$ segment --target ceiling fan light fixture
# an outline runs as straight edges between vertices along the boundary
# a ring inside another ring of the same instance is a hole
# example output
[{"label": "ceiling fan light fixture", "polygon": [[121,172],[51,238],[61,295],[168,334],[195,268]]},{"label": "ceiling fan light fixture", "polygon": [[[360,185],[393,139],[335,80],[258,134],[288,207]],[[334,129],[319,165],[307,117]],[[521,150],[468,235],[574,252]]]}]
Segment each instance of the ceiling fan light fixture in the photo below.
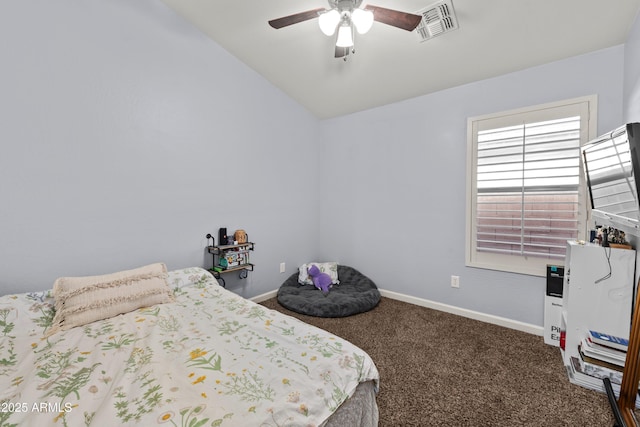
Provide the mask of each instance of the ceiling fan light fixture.
[{"label": "ceiling fan light fixture", "polygon": [[333,9],[326,12],[320,14],[318,20],[319,26],[321,30],[325,35],[330,36],[334,34],[339,23],[341,19],[340,13],[335,9]]},{"label": "ceiling fan light fixture", "polygon": [[373,12],[369,10],[365,10],[357,8],[351,14],[351,18],[359,34],[364,34],[368,32],[372,26],[374,20],[374,16]]},{"label": "ceiling fan light fixture", "polygon": [[[274,29],[278,29],[317,18],[322,32],[328,36],[334,35],[337,31],[336,42],[334,52],[335,58],[345,58],[350,52],[354,53],[354,39],[356,30],[360,35],[368,32],[372,26],[373,20],[387,25],[411,32],[416,28],[423,18],[423,16],[377,6],[369,5],[361,9],[362,0],[327,0],[329,4],[329,9],[320,8],[312,9],[268,21],[269,25]],[[451,2],[453,0],[439,0]]]},{"label": "ceiling fan light fixture", "polygon": [[336,46],[341,47],[349,47],[353,46],[353,42],[352,29],[351,25],[349,23],[345,23],[340,26],[338,30],[338,34],[336,44]]}]

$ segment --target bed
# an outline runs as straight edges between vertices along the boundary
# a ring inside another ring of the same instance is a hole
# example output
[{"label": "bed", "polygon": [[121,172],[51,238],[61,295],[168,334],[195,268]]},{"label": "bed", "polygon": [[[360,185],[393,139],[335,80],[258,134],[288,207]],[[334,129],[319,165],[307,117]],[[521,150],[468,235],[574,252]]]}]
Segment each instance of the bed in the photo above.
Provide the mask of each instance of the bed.
[{"label": "bed", "polygon": [[[74,426],[132,425],[149,426],[163,424],[170,426],[375,426],[379,420],[375,398],[378,388],[379,374],[373,361],[363,350],[332,334],[247,300],[221,287],[213,276],[200,267],[164,272],[161,277],[170,290],[167,301],[74,326],[68,316],[66,325],[57,318],[73,304],[61,305],[55,282],[53,290],[0,296],[0,426]],[[117,304],[123,291],[111,288],[113,305]]]}]

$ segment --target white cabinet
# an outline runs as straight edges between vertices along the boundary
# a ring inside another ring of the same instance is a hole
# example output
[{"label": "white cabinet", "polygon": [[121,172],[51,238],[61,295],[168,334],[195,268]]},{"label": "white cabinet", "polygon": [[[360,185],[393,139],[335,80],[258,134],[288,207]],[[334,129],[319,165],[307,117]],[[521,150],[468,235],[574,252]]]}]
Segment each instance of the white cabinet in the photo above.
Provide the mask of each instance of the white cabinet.
[{"label": "white cabinet", "polygon": [[572,382],[602,391],[602,381],[594,380],[576,374],[571,358],[580,358],[578,346],[590,329],[624,338],[629,338],[634,297],[634,286],[636,250],[604,247],[588,243],[583,245],[570,240],[567,245],[563,286],[563,301],[561,325],[561,345],[563,360]]}]

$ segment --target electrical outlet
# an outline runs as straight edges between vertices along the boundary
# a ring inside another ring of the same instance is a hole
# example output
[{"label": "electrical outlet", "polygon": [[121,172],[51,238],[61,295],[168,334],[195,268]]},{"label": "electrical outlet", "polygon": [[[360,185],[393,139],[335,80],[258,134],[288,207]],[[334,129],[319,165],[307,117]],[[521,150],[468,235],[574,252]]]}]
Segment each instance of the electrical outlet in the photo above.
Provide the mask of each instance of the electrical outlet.
[{"label": "electrical outlet", "polygon": [[451,287],[455,288],[459,288],[460,286],[460,277],[458,276],[452,275],[451,278]]},{"label": "electrical outlet", "polygon": [[285,262],[281,262],[283,263],[280,263],[280,273],[284,273],[286,269],[285,264]]}]

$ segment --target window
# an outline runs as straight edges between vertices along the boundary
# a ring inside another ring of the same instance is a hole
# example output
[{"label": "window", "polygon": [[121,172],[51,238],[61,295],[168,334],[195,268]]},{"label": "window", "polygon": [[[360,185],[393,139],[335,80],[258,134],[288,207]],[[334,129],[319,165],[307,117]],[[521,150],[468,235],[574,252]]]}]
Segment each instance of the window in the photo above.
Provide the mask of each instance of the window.
[{"label": "window", "polygon": [[544,276],[546,272],[546,264],[563,264],[567,239],[584,239],[586,210],[584,174],[581,165],[581,145],[595,136],[596,96],[591,96],[557,103],[468,119],[468,169],[469,173],[467,215],[467,265],[477,267]]}]

